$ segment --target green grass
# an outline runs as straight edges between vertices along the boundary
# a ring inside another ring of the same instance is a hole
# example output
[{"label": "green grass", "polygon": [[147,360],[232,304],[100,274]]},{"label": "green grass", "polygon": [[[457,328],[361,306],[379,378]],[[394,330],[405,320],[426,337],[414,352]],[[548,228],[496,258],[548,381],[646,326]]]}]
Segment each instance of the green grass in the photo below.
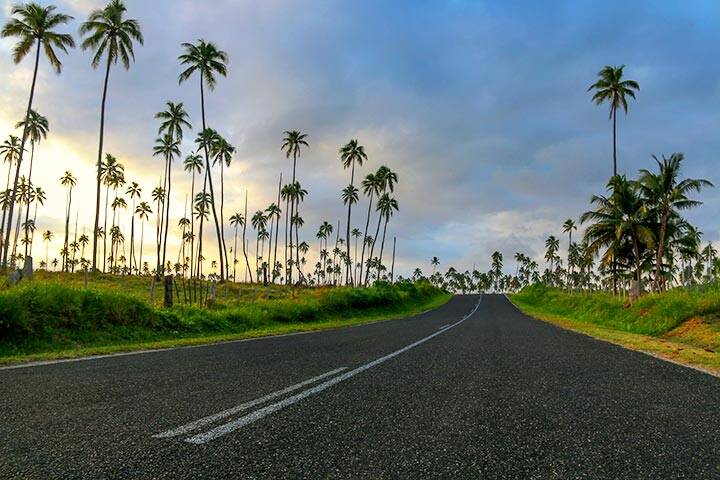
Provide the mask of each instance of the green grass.
[{"label": "green grass", "polygon": [[527,314],[563,327],[622,345],[720,374],[720,288],[716,285],[688,290],[678,289],[662,293],[645,295],[631,306],[627,300],[604,293],[571,293],[538,285],[534,285],[510,296],[514,304]]},{"label": "green grass", "polygon": [[[405,282],[394,285],[381,284],[370,288],[344,288],[293,289],[279,286],[263,287],[233,284],[218,289],[218,300],[211,308],[181,305],[166,309],[150,304],[144,282],[150,280],[102,276],[84,289],[82,275],[46,274],[12,288],[6,287],[0,290],[0,363],[67,357],[149,348],[161,348],[302,331],[339,327],[416,313],[445,303],[452,296],[426,283]],[[161,288],[155,295],[162,297]]]}]

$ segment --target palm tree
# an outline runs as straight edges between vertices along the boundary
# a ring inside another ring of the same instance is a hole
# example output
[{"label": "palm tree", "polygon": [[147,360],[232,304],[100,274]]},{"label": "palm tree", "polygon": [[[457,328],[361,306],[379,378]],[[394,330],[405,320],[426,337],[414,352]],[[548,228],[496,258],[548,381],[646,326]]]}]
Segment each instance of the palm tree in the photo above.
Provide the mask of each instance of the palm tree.
[{"label": "palm tree", "polygon": [[[194,202],[195,194],[195,173],[201,173],[203,169],[203,161],[201,156],[197,154],[189,154],[184,161],[184,170],[191,173],[192,178],[191,183],[191,196],[190,194],[191,204]],[[194,220],[196,216],[191,214],[190,217],[191,222],[190,241],[190,262],[191,268],[194,264],[193,262],[194,256],[195,224]]]},{"label": "palm tree", "polygon": [[[20,156],[21,144],[20,138],[12,135],[0,145],[0,153],[3,157],[4,162],[8,164],[8,169],[6,187],[3,193],[3,198],[2,207],[3,213],[2,222],[0,225],[0,246],[4,246],[4,235],[2,235],[5,227],[7,210],[10,202],[11,197],[14,197],[13,192],[10,188],[10,181],[13,164],[16,164]],[[0,249],[0,255],[2,254],[1,247]]]},{"label": "palm tree", "polygon": [[[111,187],[117,192],[117,189],[125,184],[124,173],[124,167],[115,157],[108,153],[104,162],[101,163],[100,173],[102,181],[106,188],[103,228],[103,232],[108,232],[107,223],[109,200],[109,191]],[[105,270],[107,253],[106,234],[103,238],[103,271]]]},{"label": "palm tree", "polygon": [[185,111],[183,102],[176,103],[168,101],[166,104],[166,109],[155,114],[155,118],[161,120],[161,124],[158,130],[158,135],[169,135],[173,138],[179,141],[183,141],[183,128],[193,129],[189,121],[189,114]]},{"label": "palm tree", "polygon": [[233,254],[233,281],[236,282],[237,281],[236,276],[237,254],[237,239],[238,229],[240,226],[244,226],[245,222],[243,215],[239,213],[234,213],[230,218],[230,224],[235,227],[234,237]]},{"label": "palm tree", "polygon": [[[284,131],[285,136],[280,149],[285,152],[287,158],[293,157],[293,164],[292,185],[296,185],[296,169],[297,159],[300,155],[302,147],[310,148],[307,139],[307,134],[304,134],[299,131]],[[289,214],[291,219],[294,218],[294,213],[299,205],[295,205],[295,202],[291,201],[290,205]],[[292,268],[289,271],[289,279],[288,283],[292,283]],[[290,241],[292,244],[292,230],[290,236]],[[292,250],[290,250],[290,257],[292,260]],[[297,244],[297,237],[296,239],[296,246]]]},{"label": "palm tree", "polygon": [[259,210],[255,213],[251,219],[251,223],[253,227],[257,231],[256,240],[256,272],[260,271],[259,270],[258,263],[261,255],[258,247],[262,232],[264,232],[267,224],[267,218],[264,214],[264,212]]},{"label": "palm tree", "polygon": [[81,260],[85,258],[84,257],[85,248],[89,242],[89,237],[84,233],[79,237],[78,242],[81,247]]},{"label": "palm tree", "polygon": [[60,179],[60,183],[68,188],[66,207],[66,216],[64,240],[63,247],[66,253],[63,257],[62,267],[64,271],[68,271],[67,258],[67,253],[69,237],[69,224],[72,200],[72,191],[76,184],[77,180],[70,171],[66,171]]},{"label": "palm tree", "polygon": [[491,255],[491,271],[490,273],[493,280],[494,288],[495,291],[498,291],[499,287],[499,282],[502,274],[503,262],[503,256],[500,252],[496,251]]},{"label": "palm tree", "polygon": [[223,255],[226,268],[229,268],[228,263],[227,250],[224,235],[224,168],[231,165],[233,155],[237,149],[228,142],[223,137],[218,136],[217,141],[213,143],[213,148],[211,153],[213,158],[213,165],[220,162],[220,169],[221,177],[220,186],[221,190],[220,201],[220,214],[221,236],[220,240],[222,244],[222,250],[221,263],[223,260]]},{"label": "palm tree", "polygon": [[46,258],[45,262],[47,266],[49,259],[49,243],[52,239],[54,234],[49,230],[46,230],[43,234],[43,239],[46,243]]},{"label": "palm tree", "polygon": [[[16,124],[14,128],[21,128],[26,131],[31,143],[31,153],[29,169],[27,179],[30,184],[32,183],[32,177],[33,165],[35,146],[41,141],[47,138],[49,127],[49,123],[46,117],[40,114],[36,110],[31,110],[26,120],[21,121]],[[27,226],[29,223],[29,214],[31,201],[26,203],[25,228],[25,238],[29,237]],[[26,242],[25,255],[27,258],[28,252],[28,243]]]},{"label": "palm tree", "polygon": [[[572,275],[572,265],[570,261],[570,251],[572,247],[572,234],[573,230],[577,230],[577,227],[575,223],[572,219],[567,219],[563,224],[563,233],[567,233],[569,238],[568,249],[568,266],[569,274]],[[570,282],[570,279],[568,279],[568,286]]]},{"label": "palm tree", "polygon": [[145,201],[141,201],[137,206],[134,211],[137,216],[141,222],[141,233],[139,255],[139,264],[142,265],[144,236],[144,227],[145,221],[149,219],[149,215],[152,214],[152,210],[149,204]]},{"label": "palm tree", "polygon": [[382,259],[388,221],[392,216],[394,211],[398,211],[398,203],[395,199],[390,197],[389,194],[385,193],[378,200],[377,209],[380,215],[380,217],[384,219],[384,223],[383,232],[380,251],[378,265],[378,279],[380,274],[379,269],[382,264]]},{"label": "palm tree", "polygon": [[[216,75],[227,76],[227,69],[228,57],[227,53],[219,49],[212,43],[199,39],[197,44],[183,43],[182,46],[186,51],[177,58],[181,64],[187,67],[179,76],[179,83],[185,82],[197,71],[200,76],[200,88],[202,123],[203,133],[207,128],[205,110],[204,87],[205,83],[213,91],[216,84]],[[215,223],[219,254],[219,259],[223,258],[220,227],[215,206],[215,198],[210,167],[209,144],[203,143],[206,170],[205,177],[209,186],[212,210]],[[220,279],[225,280],[225,266],[221,260],[220,271]]]},{"label": "palm tree", "polygon": [[437,266],[441,265],[440,264],[438,257],[434,256],[433,256],[431,260],[431,264],[433,268],[433,274],[435,273]]},{"label": "palm tree", "polygon": [[[33,217],[32,222],[33,227],[37,226],[36,225],[38,209],[38,205],[44,205],[45,200],[47,199],[45,191],[40,187],[36,187],[34,195],[34,202],[35,204],[34,209],[34,213]],[[32,255],[32,249],[34,240],[34,236],[35,228],[33,228],[30,237],[30,248],[29,246],[30,255]]]},{"label": "palm tree", "polygon": [[[353,266],[354,278],[358,278],[357,275],[357,261],[358,239],[362,236],[362,232],[357,227],[352,230],[351,234],[355,240],[354,245]],[[358,281],[359,283],[359,278]]]},{"label": "palm tree", "polygon": [[10,199],[5,236],[5,247],[2,253],[2,265],[6,266],[9,247],[9,237],[12,226],[12,219],[20,168],[30,125],[29,120],[31,113],[39,66],[41,48],[45,51],[45,55],[57,74],[61,72],[62,64],[58,58],[55,49],[67,53],[67,49],[76,46],[70,34],[57,33],[53,29],[70,21],[74,17],[56,12],[56,7],[51,5],[45,7],[33,2],[14,6],[11,10],[12,18],[8,21],[0,32],[0,38],[18,37],[18,41],[13,50],[13,60],[17,65],[26,57],[35,45],[35,61],[29,97],[21,140],[13,191],[13,195]]},{"label": "palm tree", "polygon": [[[165,208],[163,212],[159,212],[160,216],[160,223],[161,237],[157,247],[158,270],[158,275],[162,275],[165,263],[169,222],[169,209],[171,201],[170,197],[171,189],[171,166],[174,158],[180,155],[180,140],[170,134],[166,134],[161,138],[156,139],[153,156],[162,156],[165,160],[163,188],[165,192]],[[162,248],[162,257],[161,254],[161,246]]]},{"label": "palm tree", "polygon": [[[112,231],[116,226],[119,233],[119,225],[116,225],[115,221],[117,217],[116,213],[117,209],[123,209],[127,208],[127,203],[124,198],[120,197],[116,197],[113,201],[111,206],[113,211]],[[111,254],[114,260],[114,266],[117,267],[117,257],[118,259],[117,251],[118,245],[116,241],[115,245],[115,249],[114,253],[111,245]],[[122,239],[124,242],[124,237]],[[115,236],[118,237],[118,235]]]},{"label": "palm tree", "polygon": [[[346,244],[348,259],[350,256],[350,232],[351,212],[352,204],[358,202],[358,189],[354,187],[354,171],[356,162],[360,166],[368,159],[363,146],[358,144],[357,139],[353,139],[340,149],[340,155],[342,164],[344,169],[351,168],[351,180],[347,192],[347,196],[343,191],[343,200],[348,206],[348,213],[346,229]],[[346,265],[346,276],[351,284],[354,283],[350,270],[350,265]],[[350,192],[354,191],[354,195]]]},{"label": "palm tree", "polygon": [[[385,166],[381,166],[375,174],[375,181],[377,182],[378,190],[378,194],[387,192],[388,191],[393,192],[396,181],[397,182],[398,178],[397,174]],[[373,260],[373,255],[374,249],[379,233],[380,226],[383,216],[379,214],[376,230],[373,241],[370,248],[369,260]],[[369,264],[367,265],[365,279],[365,284],[367,284],[369,271]]]},{"label": "palm tree", "polygon": [[130,272],[132,273],[133,266],[135,262],[134,237],[134,224],[136,205],[136,199],[140,199],[142,191],[142,189],[137,182],[132,182],[128,188],[127,187],[126,194],[129,196],[132,203],[130,212],[131,218],[130,253],[129,251],[130,263]]},{"label": "palm tree", "polygon": [[[269,238],[268,259],[268,263],[272,266],[271,271],[271,277],[274,283],[275,275],[275,263],[272,259],[272,243],[273,235],[272,235],[274,226],[276,227],[279,222],[281,211],[279,207],[276,203],[272,203],[265,211],[270,222]],[[277,246],[278,239],[276,235],[275,241]]]},{"label": "palm tree", "polygon": [[653,173],[646,169],[641,170],[638,185],[640,193],[647,204],[656,206],[659,222],[659,231],[657,237],[657,245],[655,255],[655,270],[654,289],[659,290],[662,286],[661,278],[662,274],[662,261],[667,242],[668,225],[670,218],[677,215],[677,210],[685,210],[702,204],[702,202],[689,199],[688,194],[694,191],[698,192],[704,187],[713,187],[712,183],[704,179],[679,179],[681,164],[684,158],[683,153],[674,153],[668,158],[662,155],[662,161],[653,155],[652,157],[658,166],[658,173]]},{"label": "palm tree", "polygon": [[552,235],[547,238],[545,244],[546,250],[545,259],[550,263],[549,270],[550,274],[554,276],[555,270],[555,259],[557,258],[556,254],[559,249],[559,240],[554,236]]},{"label": "palm tree", "polygon": [[623,72],[625,66],[605,66],[598,74],[599,79],[588,88],[588,92],[595,90],[592,100],[598,105],[606,102],[610,103],[609,116],[613,123],[613,176],[617,175],[616,125],[616,116],[618,108],[622,108],[627,116],[628,108],[627,97],[634,99],[636,98],[636,93],[639,89],[639,84],[633,80],[623,80]]},{"label": "palm tree", "polygon": [[86,21],[80,26],[80,34],[85,37],[81,45],[83,50],[91,49],[94,53],[91,64],[93,68],[97,68],[106,56],[106,66],[101,106],[99,141],[97,161],[96,204],[93,241],[93,254],[92,269],[96,271],[97,263],[97,232],[99,227],[100,207],[100,194],[102,178],[102,167],[104,132],[105,112],[109,77],[111,66],[120,59],[125,69],[129,69],[131,61],[134,61],[134,47],[133,42],[144,44],[139,22],[134,19],[126,19],[125,14],[127,10],[122,0],[111,0],[104,8],[93,10]]}]

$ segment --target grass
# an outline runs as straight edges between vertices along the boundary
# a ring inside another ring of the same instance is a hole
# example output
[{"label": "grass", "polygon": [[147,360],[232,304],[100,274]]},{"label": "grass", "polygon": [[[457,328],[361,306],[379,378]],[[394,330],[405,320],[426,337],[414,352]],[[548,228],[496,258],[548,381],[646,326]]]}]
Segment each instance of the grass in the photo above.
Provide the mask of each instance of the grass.
[{"label": "grass", "polygon": [[[85,289],[82,275],[42,273],[32,280],[11,288],[7,286],[0,288],[0,364],[147,349],[164,348],[339,327],[409,315],[440,306],[452,296],[426,283],[403,282],[394,285],[382,284],[369,288],[335,288],[293,289],[281,286],[260,287],[253,285],[230,284],[219,288],[217,302],[211,307],[180,305],[166,309],[149,302],[149,279],[100,275]],[[155,294],[162,299],[162,288]]]},{"label": "grass", "polygon": [[510,296],[514,304],[527,314],[563,327],[630,348],[648,353],[714,373],[720,375],[720,288],[716,285],[701,289],[678,289],[663,293],[646,295],[630,306],[626,300],[604,293],[570,293],[537,285]]}]

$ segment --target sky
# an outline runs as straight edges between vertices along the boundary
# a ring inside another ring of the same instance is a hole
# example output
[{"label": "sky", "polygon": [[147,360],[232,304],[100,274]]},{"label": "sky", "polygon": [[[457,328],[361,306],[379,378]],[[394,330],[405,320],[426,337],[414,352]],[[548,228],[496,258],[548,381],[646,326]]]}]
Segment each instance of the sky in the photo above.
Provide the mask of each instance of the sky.
[{"label": "sky", "polygon": [[[587,89],[604,65],[626,65],[625,76],[639,82],[641,89],[627,116],[618,118],[618,169],[630,175],[654,165],[650,155],[685,153],[685,175],[706,178],[720,185],[716,167],[720,150],[720,62],[716,61],[720,29],[720,4],[716,1],[597,1],[347,0],[213,0],[126,0],[129,17],[139,19],[145,40],[128,72],[118,65],[111,69],[104,149],[125,164],[127,180],[140,182],[146,200],[161,176],[163,161],[151,154],[159,123],[153,117],[169,101],[183,101],[195,127],[201,124],[198,81],[178,85],[180,44],[201,38],[214,42],[230,55],[229,73],[206,98],[208,123],[238,148],[231,167],[225,173],[225,216],[242,209],[246,190],[250,212],[267,207],[275,198],[279,172],[289,179],[292,166],[279,149],[285,129],[307,132],[311,146],[298,161],[298,178],[309,193],[301,210],[306,224],[302,236],[315,248],[317,228],[323,220],[344,226],[346,211],[339,194],[350,178],[340,163],[338,149],[353,137],[365,146],[369,160],[356,172],[360,178],[385,164],[399,174],[395,194],[401,210],[389,222],[388,235],[397,237],[396,272],[409,275],[416,266],[429,273],[431,256],[439,257],[442,267],[487,269],[491,252],[502,251],[509,266],[516,251],[541,259],[546,236],[557,235],[568,246],[561,227],[565,218],[579,219],[593,193],[601,193],[612,170],[611,129],[606,106],[594,106]],[[48,200],[38,215],[38,229],[55,232],[49,258],[57,257],[62,241],[65,194],[57,179],[68,169],[79,179],[74,198],[81,230],[92,231],[96,156],[103,71],[90,68],[91,53],[76,48],[63,58],[63,74],[56,76],[42,59],[34,107],[50,120],[51,134],[37,149],[33,182],[47,190]],[[12,127],[24,115],[32,71],[32,58],[13,65],[10,52],[15,40],[0,39],[0,137],[20,133]],[[716,188],[702,193],[705,204],[688,215],[710,241],[717,241],[720,194]],[[92,0],[56,0],[57,9],[76,17],[64,30],[76,36],[79,23],[104,2]],[[173,167],[172,225],[182,216],[191,181],[177,161]],[[362,228],[368,200],[361,198],[351,224]],[[0,23],[6,23],[12,2],[0,0]],[[183,157],[191,152],[193,132],[183,145]],[[45,246],[37,240],[34,256],[44,258]],[[167,247],[177,252],[177,235]],[[146,253],[153,241],[146,236]]]}]

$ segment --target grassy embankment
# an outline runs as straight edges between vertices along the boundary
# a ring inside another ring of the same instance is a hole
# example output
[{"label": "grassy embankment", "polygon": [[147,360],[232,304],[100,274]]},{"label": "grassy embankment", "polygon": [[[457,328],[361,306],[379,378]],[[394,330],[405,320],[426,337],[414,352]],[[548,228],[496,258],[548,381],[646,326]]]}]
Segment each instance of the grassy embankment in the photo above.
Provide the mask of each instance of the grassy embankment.
[{"label": "grassy embankment", "polygon": [[679,289],[663,293],[646,295],[631,306],[627,306],[627,300],[603,293],[570,293],[541,286],[531,286],[510,297],[514,304],[527,314],[563,327],[631,348],[720,374],[720,286],[715,285],[702,289],[685,290]]},{"label": "grassy embankment", "polygon": [[339,327],[409,315],[440,306],[452,297],[427,283],[401,283],[394,285],[380,285],[370,288],[318,288],[296,289],[275,285],[265,287],[247,284],[229,284],[217,287],[217,300],[212,307],[179,305],[166,309],[161,307],[163,292],[162,285],[156,289],[154,305],[149,304],[150,278],[99,275],[84,289],[83,274],[71,274],[38,272],[33,280],[11,287],[0,285],[0,364],[81,356],[143,349],[164,348]]}]

